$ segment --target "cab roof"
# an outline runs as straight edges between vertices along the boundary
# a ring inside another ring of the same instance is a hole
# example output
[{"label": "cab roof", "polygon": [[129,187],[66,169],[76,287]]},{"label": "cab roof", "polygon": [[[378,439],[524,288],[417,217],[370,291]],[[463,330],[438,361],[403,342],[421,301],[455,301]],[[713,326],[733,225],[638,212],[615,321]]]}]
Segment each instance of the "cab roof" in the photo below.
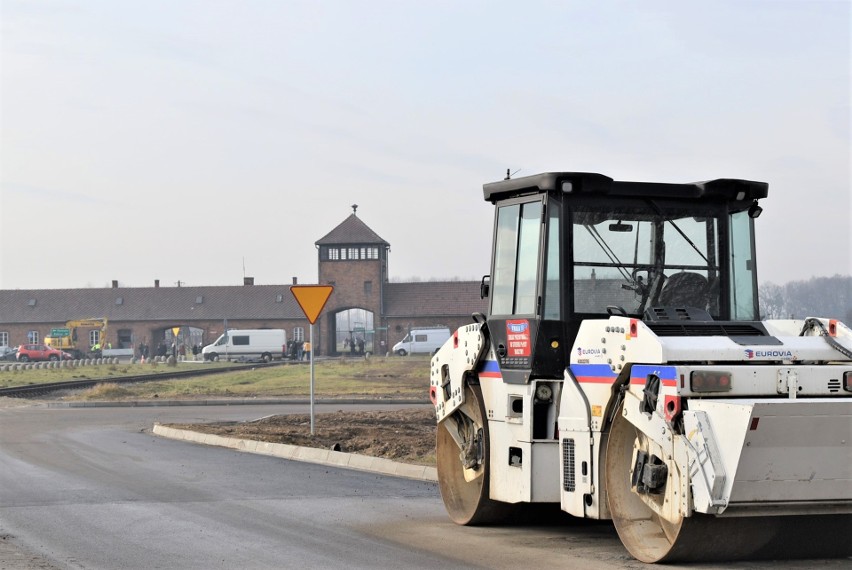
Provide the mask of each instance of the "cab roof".
[{"label": "cab roof", "polygon": [[649,182],[617,181],[599,173],[571,172],[549,172],[540,174],[483,184],[484,200],[494,203],[503,199],[530,194],[553,192],[577,194],[593,194],[625,197],[652,198],[680,198],[739,201],[762,199],[768,195],[768,184],[764,182],[726,178],[700,182],[677,184]]}]

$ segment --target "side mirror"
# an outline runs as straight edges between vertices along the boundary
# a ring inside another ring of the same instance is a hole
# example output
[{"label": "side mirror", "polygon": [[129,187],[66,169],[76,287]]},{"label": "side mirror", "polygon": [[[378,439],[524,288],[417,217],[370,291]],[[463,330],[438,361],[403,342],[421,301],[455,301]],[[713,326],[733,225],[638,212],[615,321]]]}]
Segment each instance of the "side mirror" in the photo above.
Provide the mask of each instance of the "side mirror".
[{"label": "side mirror", "polygon": [[481,280],[480,287],[480,298],[483,299],[487,298],[489,296],[490,288],[490,275],[484,275]]},{"label": "side mirror", "polygon": [[759,217],[763,210],[758,204],[757,200],[755,200],[748,210],[748,214],[753,220]]}]

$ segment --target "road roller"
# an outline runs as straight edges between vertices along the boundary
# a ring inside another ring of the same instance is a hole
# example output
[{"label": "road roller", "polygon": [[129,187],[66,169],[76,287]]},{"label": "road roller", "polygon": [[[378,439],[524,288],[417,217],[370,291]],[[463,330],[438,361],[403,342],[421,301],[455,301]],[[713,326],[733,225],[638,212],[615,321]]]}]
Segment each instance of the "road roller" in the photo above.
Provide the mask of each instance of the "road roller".
[{"label": "road roller", "polygon": [[623,545],[634,558],[647,563],[719,560],[852,557],[852,330],[832,316],[768,321],[760,316],[754,227],[769,189],[765,182],[727,178],[692,183],[622,182],[598,173],[550,172],[484,184],[484,199],[495,206],[491,267],[479,286],[488,312],[474,314],[471,323],[456,330],[431,359],[430,392],[437,419],[436,453],[440,492],[450,519],[461,525],[493,525],[512,521],[532,504],[552,503],[574,517],[611,520]]}]

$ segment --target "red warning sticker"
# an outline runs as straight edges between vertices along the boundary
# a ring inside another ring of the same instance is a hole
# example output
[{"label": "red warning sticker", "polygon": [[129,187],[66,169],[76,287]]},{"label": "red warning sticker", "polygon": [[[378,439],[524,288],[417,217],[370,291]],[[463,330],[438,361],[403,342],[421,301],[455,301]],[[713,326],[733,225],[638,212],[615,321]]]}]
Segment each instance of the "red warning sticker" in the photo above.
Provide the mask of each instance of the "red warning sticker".
[{"label": "red warning sticker", "polygon": [[507,320],[506,325],[508,351],[507,356],[512,357],[528,357],[531,353],[530,328],[528,320]]}]

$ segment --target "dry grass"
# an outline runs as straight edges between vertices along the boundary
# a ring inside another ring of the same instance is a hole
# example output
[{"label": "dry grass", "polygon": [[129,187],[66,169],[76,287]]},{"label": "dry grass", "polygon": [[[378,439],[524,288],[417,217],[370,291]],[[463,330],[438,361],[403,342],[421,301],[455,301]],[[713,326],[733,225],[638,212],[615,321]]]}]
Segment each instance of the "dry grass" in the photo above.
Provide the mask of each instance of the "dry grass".
[{"label": "dry grass", "polygon": [[80,393],[78,398],[82,400],[117,400],[126,398],[131,395],[130,391],[124,387],[114,382],[106,382],[98,384],[91,388],[85,390]]},{"label": "dry grass", "polygon": [[[100,384],[92,389],[70,395],[65,399],[82,400],[102,399],[106,400],[228,398],[283,397],[307,397],[310,393],[310,367],[306,365],[254,368],[253,369],[194,378],[158,381],[123,385],[117,390],[99,389]],[[317,397],[378,398],[403,398],[424,399],[428,397],[429,381],[429,359],[425,357],[385,358],[330,360],[315,363],[314,393]]]}]

